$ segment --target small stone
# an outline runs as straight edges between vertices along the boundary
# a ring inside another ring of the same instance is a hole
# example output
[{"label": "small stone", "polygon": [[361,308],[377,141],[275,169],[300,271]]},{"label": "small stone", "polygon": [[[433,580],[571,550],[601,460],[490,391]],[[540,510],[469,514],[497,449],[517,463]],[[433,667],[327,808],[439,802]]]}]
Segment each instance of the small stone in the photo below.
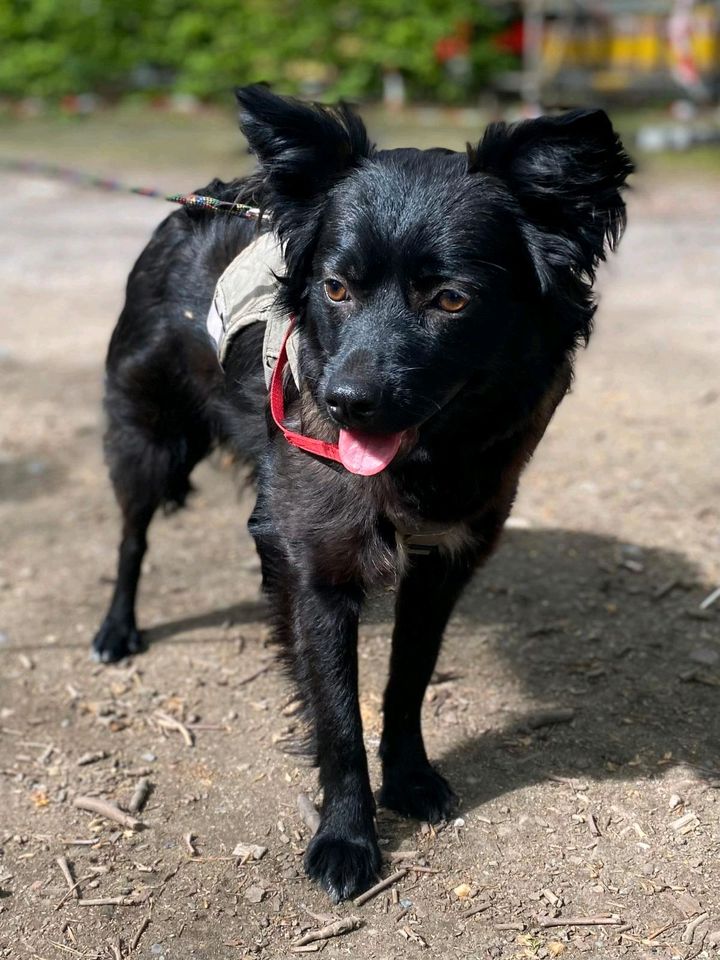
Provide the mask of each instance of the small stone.
[{"label": "small stone", "polygon": [[671,811],[683,804],[683,800],[681,796],[675,793],[670,796],[668,803],[668,807]]},{"label": "small stone", "polygon": [[246,890],[244,894],[244,898],[248,903],[255,904],[259,904],[264,898],[267,892],[261,886],[253,885]]},{"label": "small stone", "polygon": [[690,654],[690,658],[693,662],[708,666],[715,665],[720,659],[720,652],[712,648],[704,647],[700,647],[694,649]]},{"label": "small stone", "polygon": [[241,842],[236,845],[233,851],[233,856],[237,856],[243,859],[251,859],[257,861],[261,860],[266,853],[268,848],[260,845],[252,844],[246,844]]},{"label": "small stone", "polygon": [[163,945],[159,943],[154,943],[150,949],[151,954],[155,956],[161,955],[163,952]]},{"label": "small stone", "polygon": [[141,759],[147,762],[155,762],[157,758],[155,754],[149,751],[147,751],[141,755]]},{"label": "small stone", "polygon": [[459,899],[466,899],[470,897],[472,892],[472,887],[466,883],[463,883],[455,887],[453,891]]}]

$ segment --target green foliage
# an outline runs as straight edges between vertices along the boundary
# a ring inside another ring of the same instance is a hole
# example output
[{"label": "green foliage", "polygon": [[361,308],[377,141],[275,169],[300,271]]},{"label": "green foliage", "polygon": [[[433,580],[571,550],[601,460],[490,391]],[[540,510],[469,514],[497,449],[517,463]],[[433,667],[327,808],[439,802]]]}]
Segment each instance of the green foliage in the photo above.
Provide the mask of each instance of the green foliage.
[{"label": "green foliage", "polygon": [[[463,99],[482,85],[503,60],[489,40],[496,18],[480,0],[257,0],[0,0],[0,92],[12,96],[55,96],[92,91],[110,95],[135,90],[188,93],[207,99],[224,94],[234,86],[263,79],[283,92],[317,94],[325,98],[376,96],[381,93],[383,74],[389,70],[401,71],[411,96],[450,101]],[[467,47],[467,58],[455,63],[464,69],[453,71],[438,60],[436,43],[457,36]]]}]

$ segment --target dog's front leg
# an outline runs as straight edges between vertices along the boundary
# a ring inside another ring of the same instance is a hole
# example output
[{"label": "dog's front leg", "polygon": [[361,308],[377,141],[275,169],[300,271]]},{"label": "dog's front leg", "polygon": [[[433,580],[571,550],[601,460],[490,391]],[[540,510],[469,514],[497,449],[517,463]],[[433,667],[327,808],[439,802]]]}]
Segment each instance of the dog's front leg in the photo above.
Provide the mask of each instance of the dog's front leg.
[{"label": "dog's front leg", "polygon": [[324,795],[320,826],[306,853],[305,867],[309,876],[321,883],[336,903],[369,886],[379,872],[380,860],[374,822],[375,805],[370,785],[358,699],[357,634],[362,592],[358,586],[311,583],[301,585],[294,598],[295,644],[298,677],[313,721],[321,783]]},{"label": "dog's front leg", "polygon": [[475,568],[475,557],[470,555],[451,558],[435,550],[430,555],[414,557],[399,586],[396,603],[396,620],[392,643],[390,675],[384,698],[384,726],[380,749],[383,771],[383,782],[380,798],[381,805],[406,815],[431,822],[447,818],[456,803],[456,798],[448,783],[428,762],[421,730],[421,711],[424,694],[436,664],[445,627],[456,601]]}]

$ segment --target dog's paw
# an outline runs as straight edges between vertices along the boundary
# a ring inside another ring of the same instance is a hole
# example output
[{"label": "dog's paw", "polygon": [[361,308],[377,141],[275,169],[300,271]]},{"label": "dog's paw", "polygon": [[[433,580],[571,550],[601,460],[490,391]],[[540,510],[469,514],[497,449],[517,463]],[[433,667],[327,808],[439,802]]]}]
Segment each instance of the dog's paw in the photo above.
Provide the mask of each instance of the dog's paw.
[{"label": "dog's paw", "polygon": [[115,662],[128,655],[140,652],[143,648],[142,636],[135,626],[121,623],[107,618],[100,628],[93,641],[92,648],[93,659],[105,663]]},{"label": "dog's paw", "polygon": [[446,780],[428,764],[419,766],[410,768],[400,767],[385,772],[383,784],[379,797],[380,805],[406,816],[433,823],[446,819],[452,814],[459,800]]},{"label": "dog's paw", "polygon": [[305,856],[305,868],[307,875],[322,886],[336,904],[357,894],[368,888],[377,878],[381,862],[381,855],[375,837],[360,836],[352,839],[339,837],[333,834],[320,831],[311,841]]}]

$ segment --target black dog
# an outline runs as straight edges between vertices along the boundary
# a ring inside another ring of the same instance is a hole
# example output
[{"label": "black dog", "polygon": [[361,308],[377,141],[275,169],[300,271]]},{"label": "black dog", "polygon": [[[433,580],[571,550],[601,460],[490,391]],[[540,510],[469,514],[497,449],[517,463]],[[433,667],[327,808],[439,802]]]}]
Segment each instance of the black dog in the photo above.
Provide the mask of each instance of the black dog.
[{"label": "black dog", "polygon": [[[239,90],[240,123],[260,166],[254,176],[229,184],[216,181],[200,193],[262,207],[284,246],[285,275],[280,279],[280,304],[297,321],[301,388],[286,380],[287,426],[337,446],[343,466],[295,448],[271,422],[261,360],[263,324],[248,325],[233,339],[222,370],[204,325],[218,276],[255,237],[258,225],[202,210],[175,212],[160,225],[130,275],[125,308],[111,340],[107,364],[107,459],[124,520],[117,585],[109,612],[93,644],[101,661],[115,660],[141,647],[133,609],[148,525],[158,506],[182,505],[190,489],[189,474],[216,442],[225,443],[253,464],[259,497],[249,526],[262,560],[263,581],[274,609],[277,632],[307,708],[324,795],[322,822],[306,853],[306,870],[338,902],[370,884],[381,866],[358,701],[356,655],[358,620],[366,590],[386,578],[397,578],[396,620],[384,707],[381,805],[430,822],[448,816],[456,798],[428,761],[421,732],[421,704],[453,605],[476,567],[490,555],[510,510],[520,474],[570,385],[573,354],[592,331],[594,269],[622,234],[626,214],[621,192],[632,166],[603,111],[578,111],[507,126],[495,123],[466,155],[443,149],[376,151],[361,121],[346,107],[331,109],[284,99],[259,86]],[[374,476],[358,476],[369,457]]]}]

